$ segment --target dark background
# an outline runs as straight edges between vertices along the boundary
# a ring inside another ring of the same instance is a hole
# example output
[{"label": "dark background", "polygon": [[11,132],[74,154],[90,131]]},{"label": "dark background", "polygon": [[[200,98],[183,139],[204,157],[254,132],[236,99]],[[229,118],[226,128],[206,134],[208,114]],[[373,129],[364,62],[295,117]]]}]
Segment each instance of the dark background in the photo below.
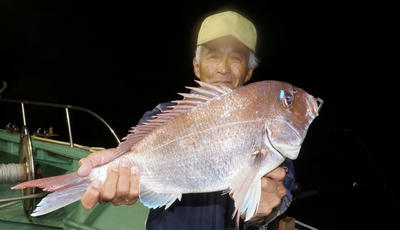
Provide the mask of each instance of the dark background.
[{"label": "dark background", "polygon": [[[378,4],[361,5],[337,2],[290,2],[284,1],[236,2],[222,1],[218,4],[211,1],[203,1],[195,3],[115,2],[82,1],[74,3],[67,1],[0,1],[0,78],[7,82],[8,88],[1,94],[2,98],[69,104],[85,107],[99,114],[115,129],[119,137],[126,135],[128,129],[136,124],[144,112],[153,108],[159,103],[180,98],[176,93],[185,91],[184,86],[195,85],[192,67],[196,37],[201,22],[207,15],[226,9],[233,9],[247,16],[256,26],[258,33],[257,55],[261,61],[250,82],[269,79],[287,81],[323,99],[325,103],[320,115],[312,125],[299,157],[295,162],[298,188],[295,192],[296,198],[287,214],[315,227],[323,229],[348,228],[352,226],[361,226],[365,229],[381,228],[395,222],[394,213],[399,209],[395,152],[391,148],[392,143],[385,128],[389,128],[384,121],[390,121],[395,112],[397,98],[393,96],[393,83],[382,70],[381,61],[386,57],[380,51],[387,49],[384,25],[389,20]],[[114,147],[116,142],[101,124],[82,112],[71,111],[73,139],[80,144],[95,146]],[[53,126],[60,139],[66,140],[67,135],[64,112],[60,110],[40,108],[26,105],[28,127],[33,132],[40,127],[47,128]],[[22,126],[19,106],[0,103],[0,129],[10,122]]]}]

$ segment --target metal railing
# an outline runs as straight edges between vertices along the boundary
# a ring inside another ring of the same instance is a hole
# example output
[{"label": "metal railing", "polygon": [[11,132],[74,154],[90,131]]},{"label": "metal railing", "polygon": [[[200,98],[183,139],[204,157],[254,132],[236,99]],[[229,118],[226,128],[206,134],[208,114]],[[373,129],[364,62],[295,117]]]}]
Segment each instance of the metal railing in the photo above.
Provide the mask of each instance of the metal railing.
[{"label": "metal railing", "polygon": [[71,124],[69,111],[72,110],[81,111],[89,114],[93,116],[107,127],[119,145],[120,141],[118,137],[115,132],[107,122],[97,114],[90,110],[83,107],[70,105],[60,104],[41,102],[21,100],[16,100],[10,99],[0,98],[0,102],[12,103],[21,105],[21,111],[22,115],[23,125],[26,126],[25,104],[26,105],[32,105],[46,107],[61,108],[65,110],[66,119],[68,131],[70,147],[73,148],[74,146]]}]

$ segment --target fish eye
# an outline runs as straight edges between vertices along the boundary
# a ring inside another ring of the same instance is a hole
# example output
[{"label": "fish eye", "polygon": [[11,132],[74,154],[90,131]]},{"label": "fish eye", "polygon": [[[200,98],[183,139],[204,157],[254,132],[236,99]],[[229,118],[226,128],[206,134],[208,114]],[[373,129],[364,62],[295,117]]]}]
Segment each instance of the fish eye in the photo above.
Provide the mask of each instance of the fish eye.
[{"label": "fish eye", "polygon": [[283,102],[287,108],[289,106],[292,104],[292,96],[287,95],[284,99]]},{"label": "fish eye", "polygon": [[281,90],[280,93],[280,100],[286,108],[290,106],[292,104],[293,100],[293,96],[286,91],[285,90]]}]

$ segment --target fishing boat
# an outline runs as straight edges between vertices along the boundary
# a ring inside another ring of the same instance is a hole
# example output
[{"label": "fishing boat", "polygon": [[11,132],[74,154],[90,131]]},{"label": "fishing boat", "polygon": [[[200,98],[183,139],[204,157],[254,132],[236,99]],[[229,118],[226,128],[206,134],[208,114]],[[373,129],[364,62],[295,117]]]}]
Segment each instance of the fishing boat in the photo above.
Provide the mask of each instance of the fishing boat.
[{"label": "fishing boat", "polygon": [[[120,140],[114,131],[106,121],[97,114],[89,109],[77,106],[42,102],[15,100],[0,98],[0,109],[8,104],[14,104],[16,109],[15,116],[22,116],[22,128],[10,123],[4,127],[0,128],[0,223],[1,229],[114,229],[145,229],[145,223],[149,210],[139,202],[134,205],[114,206],[110,203],[103,205],[98,205],[91,210],[84,210],[79,201],[45,215],[37,217],[30,216],[36,206],[47,193],[38,189],[13,190],[9,188],[20,182],[45,177],[60,175],[77,171],[79,160],[94,151],[100,150],[105,148],[87,146],[78,144],[80,139],[75,140],[72,132],[73,126],[70,117],[70,112],[75,111],[74,116],[86,113],[104,125],[118,144]],[[53,133],[53,128],[42,128],[31,134],[27,122],[25,111],[34,107],[45,113],[48,108],[62,110],[65,114],[66,126],[68,130],[68,141],[56,139],[57,135]]]}]

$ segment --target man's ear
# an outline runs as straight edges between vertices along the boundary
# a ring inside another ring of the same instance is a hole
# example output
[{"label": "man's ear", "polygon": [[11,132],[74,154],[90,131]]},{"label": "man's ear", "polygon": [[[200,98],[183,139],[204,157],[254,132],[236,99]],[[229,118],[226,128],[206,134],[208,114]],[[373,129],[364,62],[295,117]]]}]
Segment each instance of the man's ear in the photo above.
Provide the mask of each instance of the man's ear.
[{"label": "man's ear", "polygon": [[201,64],[197,62],[196,58],[193,58],[193,67],[195,76],[199,79],[200,79],[200,75],[199,64]]},{"label": "man's ear", "polygon": [[254,70],[253,68],[249,68],[245,78],[244,83],[248,82],[251,78]]}]

